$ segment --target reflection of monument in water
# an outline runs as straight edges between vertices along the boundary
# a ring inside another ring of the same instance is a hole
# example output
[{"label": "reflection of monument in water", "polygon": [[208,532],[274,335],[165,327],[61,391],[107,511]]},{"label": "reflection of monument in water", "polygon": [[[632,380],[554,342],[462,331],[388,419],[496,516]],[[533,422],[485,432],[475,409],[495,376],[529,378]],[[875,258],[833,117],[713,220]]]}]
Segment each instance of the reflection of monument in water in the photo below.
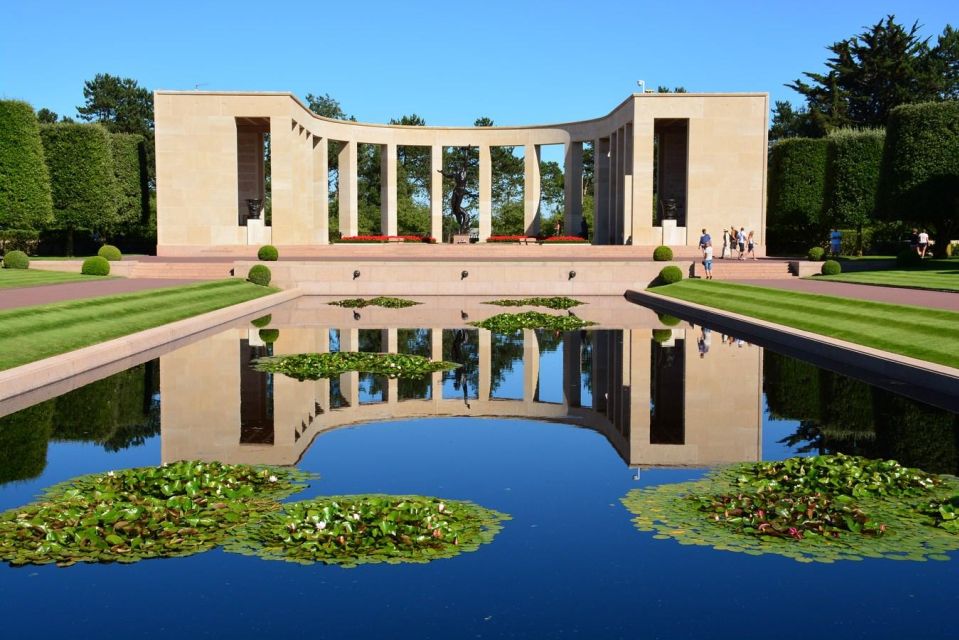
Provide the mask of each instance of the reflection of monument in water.
[{"label": "reflection of monument in water", "polygon": [[[651,329],[604,330],[546,334],[527,330],[515,338],[473,329],[330,329],[323,327],[283,327],[274,344],[264,344],[255,330],[231,329],[161,357],[162,461],[194,458],[248,463],[295,464],[317,436],[336,428],[374,421],[411,419],[441,416],[510,417],[560,422],[601,432],[629,466],[699,466],[761,459],[762,349],[742,344],[727,344],[718,338],[703,356],[701,329],[658,331],[655,340]],[[271,353],[326,352],[332,349],[416,353],[438,359],[457,359],[467,365],[453,373],[433,373],[421,381],[391,380],[351,373],[334,380],[298,382],[285,376],[251,371],[249,360]],[[511,372],[517,398],[502,398],[501,385]]]}]

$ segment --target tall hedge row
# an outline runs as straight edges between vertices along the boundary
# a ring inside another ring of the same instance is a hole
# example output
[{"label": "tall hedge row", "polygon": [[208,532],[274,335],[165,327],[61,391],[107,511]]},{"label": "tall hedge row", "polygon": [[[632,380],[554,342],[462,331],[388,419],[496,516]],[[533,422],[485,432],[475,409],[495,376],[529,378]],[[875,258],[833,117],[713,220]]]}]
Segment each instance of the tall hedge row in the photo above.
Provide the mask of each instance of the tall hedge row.
[{"label": "tall hedge row", "polygon": [[0,229],[40,230],[52,220],[52,204],[50,182],[43,151],[37,118],[31,106],[25,102],[13,100],[0,100]]},{"label": "tall hedge row", "polygon": [[138,225],[147,220],[149,213],[149,196],[147,163],[145,142],[142,136],[132,134],[112,133],[110,137],[115,176],[118,190],[118,204],[115,224],[117,233],[129,233]]},{"label": "tall hedge row", "polygon": [[841,129],[829,134],[825,209],[830,226],[853,228],[860,228],[874,219],[877,203],[877,193],[886,132],[880,129],[857,130],[851,129]]},{"label": "tall hedge row", "polygon": [[767,220],[769,242],[772,250],[790,252],[800,251],[809,244],[808,236],[822,227],[822,216],[825,186],[828,143],[826,139],[798,138],[789,138],[776,143],[769,153]]},{"label": "tall hedge row", "polygon": [[118,192],[109,133],[101,125],[89,124],[60,123],[41,127],[41,135],[50,175],[55,225],[68,231],[68,254],[72,253],[72,233],[77,230],[87,230],[101,233],[111,228],[117,217]]},{"label": "tall hedge row", "polygon": [[939,241],[948,240],[959,218],[959,101],[952,101],[903,105],[892,110],[889,120],[881,174],[880,195],[883,215],[888,219],[905,219],[934,228]]}]

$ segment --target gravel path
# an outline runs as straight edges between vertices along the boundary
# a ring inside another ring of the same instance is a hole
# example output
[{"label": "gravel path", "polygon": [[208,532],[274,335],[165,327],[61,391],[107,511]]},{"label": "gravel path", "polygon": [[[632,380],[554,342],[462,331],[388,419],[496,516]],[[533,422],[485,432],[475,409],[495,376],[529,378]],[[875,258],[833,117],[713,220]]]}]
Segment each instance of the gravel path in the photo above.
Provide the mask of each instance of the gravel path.
[{"label": "gravel path", "polygon": [[830,281],[821,281],[793,278],[786,280],[736,280],[737,283],[810,293],[828,295],[890,303],[959,311],[959,293],[955,293],[914,289],[898,288]]}]

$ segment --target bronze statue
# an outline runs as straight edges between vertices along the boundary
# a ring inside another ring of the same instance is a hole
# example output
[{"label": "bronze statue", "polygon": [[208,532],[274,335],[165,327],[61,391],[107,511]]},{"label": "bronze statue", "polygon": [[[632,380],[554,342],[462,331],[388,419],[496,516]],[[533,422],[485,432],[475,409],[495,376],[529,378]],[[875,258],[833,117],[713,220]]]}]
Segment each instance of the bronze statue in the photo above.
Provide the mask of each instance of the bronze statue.
[{"label": "bronze statue", "polygon": [[453,180],[454,186],[450,198],[451,213],[457,224],[460,233],[465,234],[469,233],[472,217],[463,207],[463,202],[466,197],[474,198],[477,196],[467,190],[467,177],[470,166],[469,153],[471,147],[467,147],[461,165],[448,170],[442,169],[437,170],[446,178]]}]

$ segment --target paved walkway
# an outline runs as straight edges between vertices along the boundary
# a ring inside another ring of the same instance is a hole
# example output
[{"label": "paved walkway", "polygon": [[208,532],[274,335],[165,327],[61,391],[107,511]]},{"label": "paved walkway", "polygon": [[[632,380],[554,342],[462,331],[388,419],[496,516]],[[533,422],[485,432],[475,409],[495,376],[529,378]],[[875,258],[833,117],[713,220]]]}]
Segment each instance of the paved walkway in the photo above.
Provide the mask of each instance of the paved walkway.
[{"label": "paved walkway", "polygon": [[811,293],[861,299],[888,303],[918,306],[955,311],[959,311],[959,293],[889,287],[829,281],[821,281],[793,278],[784,280],[736,280],[737,283]]},{"label": "paved walkway", "polygon": [[79,282],[0,289],[0,309],[7,309],[116,294],[188,284],[198,284],[198,280],[158,279],[133,279],[117,278],[101,281]]}]

